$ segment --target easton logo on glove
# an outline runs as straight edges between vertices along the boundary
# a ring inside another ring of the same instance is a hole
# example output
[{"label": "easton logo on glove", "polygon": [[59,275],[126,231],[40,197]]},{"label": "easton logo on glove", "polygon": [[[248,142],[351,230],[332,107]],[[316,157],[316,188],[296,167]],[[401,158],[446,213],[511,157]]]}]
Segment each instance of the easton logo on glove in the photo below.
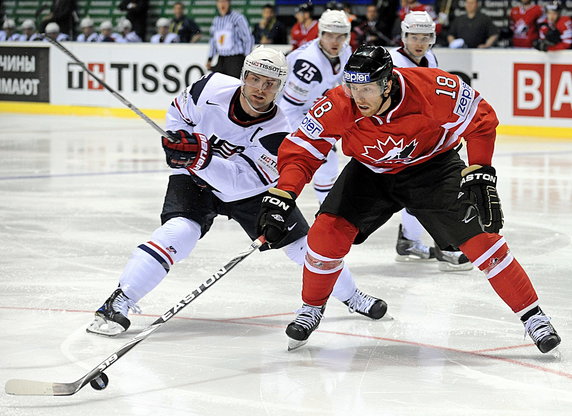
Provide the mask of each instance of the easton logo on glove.
[{"label": "easton logo on glove", "polygon": [[492,166],[471,165],[461,172],[462,178],[460,183],[461,191],[458,196],[460,203],[459,221],[467,224],[477,217],[484,231],[491,233],[498,233],[503,226],[504,222],[500,201],[496,187],[497,179],[495,170]]},{"label": "easton logo on glove", "polygon": [[276,188],[270,188],[263,197],[261,203],[261,209],[258,216],[257,223],[257,233],[264,235],[269,244],[273,244],[278,243],[283,240],[292,228],[288,229],[287,224],[288,218],[294,209],[296,205],[295,201],[290,193]]}]

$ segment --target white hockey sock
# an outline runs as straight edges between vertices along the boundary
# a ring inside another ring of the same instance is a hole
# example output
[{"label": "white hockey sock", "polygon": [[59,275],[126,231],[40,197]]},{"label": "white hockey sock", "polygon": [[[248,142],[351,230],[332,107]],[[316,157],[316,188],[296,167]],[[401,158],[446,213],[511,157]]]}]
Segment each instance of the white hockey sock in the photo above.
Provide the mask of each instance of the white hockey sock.
[{"label": "white hockey sock", "polygon": [[[352,297],[357,287],[346,263],[345,264],[334,286],[332,294],[335,298],[341,301],[345,301]],[[303,237],[283,248],[288,257],[296,263],[302,266],[304,263],[305,256],[307,251],[307,241],[306,237]]]},{"label": "white hockey sock", "polygon": [[158,285],[167,274],[173,264],[187,258],[201,236],[200,226],[195,222],[181,217],[170,219],[152,234],[151,240],[138,246],[133,253],[119,279],[121,287],[126,296],[135,302],[137,302]]},{"label": "white hockey sock", "polygon": [[158,285],[167,274],[165,268],[147,253],[137,247],[128,261],[119,280],[121,288],[127,297],[135,302],[137,302]]},{"label": "white hockey sock", "polygon": [[332,292],[332,296],[341,301],[346,301],[352,297],[357,287],[350,271],[346,263],[344,266],[335,284]]},{"label": "white hockey sock", "polygon": [[423,233],[425,231],[423,227],[416,217],[408,213],[404,207],[401,211],[403,234],[405,238],[414,241],[421,241]]}]

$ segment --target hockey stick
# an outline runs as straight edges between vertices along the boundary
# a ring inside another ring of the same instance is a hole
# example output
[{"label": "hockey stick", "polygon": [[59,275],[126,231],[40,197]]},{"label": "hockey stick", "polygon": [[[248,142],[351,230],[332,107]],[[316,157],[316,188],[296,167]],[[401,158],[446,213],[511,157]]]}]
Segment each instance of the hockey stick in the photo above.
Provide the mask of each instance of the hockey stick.
[{"label": "hockey stick", "polygon": [[241,262],[265,243],[265,238],[262,236],[252,242],[249,248],[236,256],[216,272],[196,289],[182,299],[174,306],[136,336],[75,382],[68,383],[46,382],[18,379],[11,379],[6,382],[5,388],[6,394],[19,395],[62,396],[74,395],[89,382],[94,389],[100,390],[107,387],[108,379],[103,372],[138,344],[158,329],[168,321]]},{"label": "hockey stick", "polygon": [[59,49],[68,56],[86,72],[97,81],[123,104],[134,112],[158,132],[172,142],[174,142],[173,138],[150,118],[130,102],[101,79],[94,74],[91,70],[70,51],[64,46],[62,44],[46,35],[42,34],[41,36]]}]

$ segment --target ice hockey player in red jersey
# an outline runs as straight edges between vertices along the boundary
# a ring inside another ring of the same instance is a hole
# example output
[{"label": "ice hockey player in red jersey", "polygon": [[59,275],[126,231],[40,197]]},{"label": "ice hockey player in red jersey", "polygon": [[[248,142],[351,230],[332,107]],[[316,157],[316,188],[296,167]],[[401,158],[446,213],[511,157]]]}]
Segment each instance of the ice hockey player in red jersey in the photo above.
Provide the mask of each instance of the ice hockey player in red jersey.
[{"label": "ice hockey player in red jersey", "polygon": [[556,0],[545,6],[546,12],[546,20],[541,26],[539,30],[539,39],[534,45],[535,48],[542,51],[553,51],[569,49],[572,47],[572,19],[568,16],[562,16],[562,5],[560,1]]},{"label": "ice hockey player in red jersey", "polygon": [[[404,206],[415,215],[440,247],[454,244],[483,272],[498,295],[523,322],[526,330],[542,353],[550,351],[560,343],[559,336],[540,307],[537,295],[528,276],[509,250],[505,238],[498,233],[503,225],[503,216],[496,188],[497,176],[491,164],[498,121],[495,112],[480,94],[456,76],[436,68],[394,68],[390,55],[382,46],[361,46],[350,58],[344,69],[344,84],[330,91],[313,106],[298,129],[281,144],[278,157],[280,177],[276,187],[267,192],[291,206],[335,142],[340,141],[343,152],[351,158],[323,203],[308,234],[308,246],[303,273],[302,307],[296,318],[286,329],[290,349],[304,345],[322,318],[326,304],[351,245],[361,243]],[[273,217],[287,214],[279,203],[263,198],[259,218],[259,230],[267,235],[288,230]],[[455,150],[462,136],[466,140],[469,163],[468,168]]]},{"label": "ice hockey player in red jersey", "polygon": [[513,34],[512,41],[512,45],[515,47],[526,48],[531,48],[539,36],[538,28],[544,15],[542,7],[536,4],[531,0],[520,0],[520,4],[512,8],[509,16],[510,28]]}]

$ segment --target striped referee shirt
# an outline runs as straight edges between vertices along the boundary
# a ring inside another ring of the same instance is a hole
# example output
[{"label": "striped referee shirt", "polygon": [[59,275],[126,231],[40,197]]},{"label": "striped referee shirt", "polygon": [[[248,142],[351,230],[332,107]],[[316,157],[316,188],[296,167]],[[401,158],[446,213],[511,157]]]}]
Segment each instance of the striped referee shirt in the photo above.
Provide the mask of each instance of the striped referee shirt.
[{"label": "striped referee shirt", "polygon": [[233,10],[223,16],[216,16],[213,20],[210,30],[211,39],[209,45],[209,59],[212,59],[217,54],[221,56],[242,55],[246,55],[250,53],[254,45],[254,40],[252,35],[246,18],[240,13]]}]

